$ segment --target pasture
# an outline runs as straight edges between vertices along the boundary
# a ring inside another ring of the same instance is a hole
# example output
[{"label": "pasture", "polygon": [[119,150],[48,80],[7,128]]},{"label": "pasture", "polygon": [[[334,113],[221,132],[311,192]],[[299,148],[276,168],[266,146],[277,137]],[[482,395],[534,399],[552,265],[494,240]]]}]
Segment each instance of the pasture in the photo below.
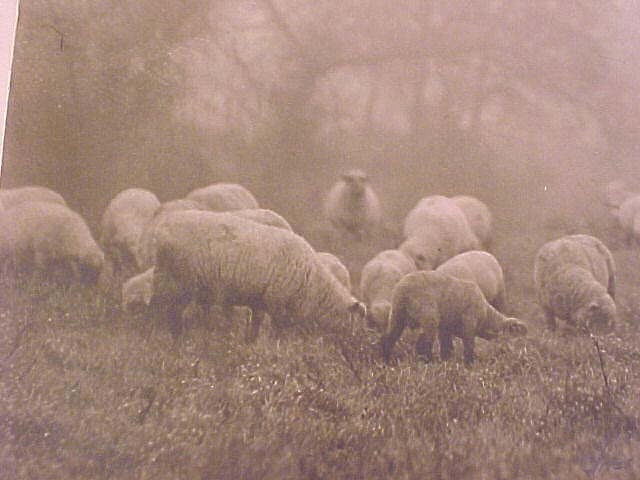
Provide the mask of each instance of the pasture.
[{"label": "pasture", "polygon": [[[544,319],[535,302],[531,276],[533,256],[544,240],[569,232],[573,227],[561,221],[548,222],[531,235],[499,229],[494,251],[506,270],[509,312],[529,322],[528,337],[490,342],[477,340],[477,361],[470,369],[464,366],[458,339],[453,360],[425,365],[414,358],[411,334],[405,331],[388,366],[382,363],[378,346],[379,334],[360,325],[346,326],[342,332],[324,332],[293,328],[277,339],[266,324],[256,344],[244,344],[242,315],[230,320],[214,313],[208,321],[192,322],[180,342],[174,342],[166,326],[158,325],[144,315],[124,315],[113,300],[82,286],[61,287],[37,280],[4,276],[0,285],[0,478],[161,479],[165,478],[216,479],[356,478],[511,479],[631,479],[640,477],[640,287],[638,251],[626,248],[611,221],[588,224],[588,228],[610,245],[618,264],[620,320],[613,335],[595,340],[566,331],[554,334],[544,329]],[[357,279],[366,246],[344,245],[342,253]]]}]

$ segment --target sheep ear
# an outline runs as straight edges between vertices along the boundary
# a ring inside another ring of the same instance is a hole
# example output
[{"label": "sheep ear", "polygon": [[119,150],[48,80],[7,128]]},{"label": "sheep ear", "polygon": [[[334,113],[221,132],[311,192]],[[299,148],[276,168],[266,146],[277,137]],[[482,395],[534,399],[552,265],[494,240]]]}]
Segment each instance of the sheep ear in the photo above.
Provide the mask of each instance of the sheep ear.
[{"label": "sheep ear", "polygon": [[588,308],[589,312],[593,312],[597,311],[599,307],[597,303],[598,302],[591,302],[588,306]]}]

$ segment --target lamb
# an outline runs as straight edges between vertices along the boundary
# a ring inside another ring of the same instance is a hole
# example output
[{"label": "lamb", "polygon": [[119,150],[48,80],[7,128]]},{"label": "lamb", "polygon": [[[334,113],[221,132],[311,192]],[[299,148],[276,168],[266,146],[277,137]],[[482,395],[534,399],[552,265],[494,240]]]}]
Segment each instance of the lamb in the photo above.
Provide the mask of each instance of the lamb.
[{"label": "lamb", "polygon": [[640,244],[640,195],[634,195],[636,196],[631,196],[622,202],[618,210],[617,217],[625,235],[626,240],[629,245],[635,244]]},{"label": "lamb", "polygon": [[255,209],[259,208],[257,201],[250,191],[238,184],[230,183],[215,183],[206,187],[195,189],[186,196],[186,200],[191,200],[199,203],[206,207],[208,210],[221,212],[225,211],[247,209]]},{"label": "lamb", "polygon": [[437,271],[418,271],[407,275],[400,280],[393,290],[391,315],[386,331],[381,340],[383,360],[388,363],[393,348],[406,326],[414,330],[421,329],[415,348],[416,354],[428,362],[432,360],[433,344],[437,334],[440,345],[440,357],[444,360],[450,358],[453,348],[453,336],[461,337],[464,348],[464,360],[466,364],[474,363],[474,348],[476,336],[489,340],[497,338],[501,333],[513,336],[522,336],[527,334],[526,324],[515,318],[509,318],[500,313],[487,302],[480,289],[474,282],[459,279]]},{"label": "lamb", "polygon": [[331,274],[349,291],[352,289],[349,270],[346,267],[340,260],[340,259],[333,254],[328,252],[318,252],[317,256],[321,264],[328,269]]},{"label": "lamb", "polygon": [[201,305],[247,305],[253,312],[246,336],[248,342],[256,340],[265,312],[273,318],[287,318],[305,324],[345,320],[349,317],[365,315],[366,309],[320,262],[314,250],[302,237],[283,229],[263,225],[230,214],[201,211],[185,211],[170,213],[156,230],[157,252],[151,307],[167,320],[175,337],[182,331],[182,311],[193,298]]},{"label": "lamb", "polygon": [[138,269],[136,254],[140,238],[145,227],[160,207],[160,203],[157,197],[150,191],[138,188],[129,188],[116,195],[109,204],[102,218],[101,227],[102,232],[101,241],[107,255],[112,261],[116,273],[131,267]]},{"label": "lamb", "polygon": [[36,201],[53,203],[66,206],[66,202],[62,196],[56,192],[48,188],[39,186],[27,186],[9,189],[0,189],[0,200],[5,208],[9,208],[28,201]]},{"label": "lamb", "polygon": [[104,255],[81,216],[67,207],[56,203],[39,202],[25,202],[8,209],[0,217],[0,265],[10,265],[18,271],[34,271],[41,274],[47,274],[60,269],[71,278],[88,283],[95,283],[100,275],[104,262]]},{"label": "lamb", "polygon": [[324,204],[324,214],[334,229],[339,232],[345,232],[359,239],[376,233],[380,226],[381,220],[381,207],[378,197],[369,183],[367,174],[360,170],[352,170],[342,175],[341,179],[331,188],[326,197]]},{"label": "lamb", "polygon": [[499,311],[503,312],[505,308],[506,296],[505,284],[503,271],[497,259],[491,254],[485,251],[473,250],[472,251],[464,252],[451,258],[435,270],[460,279],[471,281],[477,284],[485,297],[490,304]]},{"label": "lamb", "polygon": [[578,234],[565,236],[543,245],[537,253],[534,264],[534,279],[538,302],[543,310],[549,327],[553,330],[557,329],[557,319],[561,319],[578,328],[596,334],[607,334],[613,330],[616,317],[616,306],[614,302],[615,290],[615,266],[613,256],[606,246],[598,239],[588,235]]},{"label": "lamb", "polygon": [[360,278],[360,293],[367,307],[367,322],[369,326],[378,329],[383,329],[387,322],[391,308],[391,300],[393,288],[399,280],[407,274],[416,271],[416,266],[412,259],[400,250],[384,250],[378,254],[364,265]]},{"label": "lamb", "polygon": [[471,229],[483,246],[487,248],[491,245],[492,237],[492,215],[488,206],[480,200],[472,196],[464,195],[452,196],[451,199],[462,211],[466,218]]},{"label": "lamb", "polygon": [[432,270],[453,256],[464,251],[480,249],[480,242],[471,229],[463,212],[452,200],[443,196],[436,195],[423,198],[410,212],[405,219],[403,232],[406,240],[400,245],[399,249],[410,256],[420,270]]}]

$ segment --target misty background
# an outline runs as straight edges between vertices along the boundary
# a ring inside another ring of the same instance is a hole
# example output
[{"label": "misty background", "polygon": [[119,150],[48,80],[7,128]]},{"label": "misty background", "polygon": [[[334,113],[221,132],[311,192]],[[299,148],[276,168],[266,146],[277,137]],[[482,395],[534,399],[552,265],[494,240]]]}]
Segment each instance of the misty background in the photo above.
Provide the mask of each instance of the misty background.
[{"label": "misty background", "polygon": [[186,3],[163,0],[24,0],[20,3],[2,169],[2,188],[34,183],[56,189],[95,227],[110,198],[129,186],[149,188],[163,200],[181,197],[194,188],[218,181],[236,181],[251,189],[263,206],[281,212],[301,234],[311,230],[320,213],[320,201],[342,170],[364,168],[383,203],[387,218],[399,222],[417,200],[426,194],[474,194],[489,204],[495,214],[499,228],[519,229],[556,216],[585,221],[598,210],[604,183],[620,176],[637,183],[640,51],[640,3],[632,1],[471,1],[300,0],[196,0]]}]

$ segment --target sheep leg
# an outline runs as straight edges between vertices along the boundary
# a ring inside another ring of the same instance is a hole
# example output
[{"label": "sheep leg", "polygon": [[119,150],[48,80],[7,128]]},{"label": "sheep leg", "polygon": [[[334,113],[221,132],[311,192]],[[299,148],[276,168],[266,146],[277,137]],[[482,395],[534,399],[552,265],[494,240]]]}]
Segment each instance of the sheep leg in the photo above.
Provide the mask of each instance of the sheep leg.
[{"label": "sheep leg", "polygon": [[264,310],[251,308],[251,315],[247,327],[246,335],[245,337],[246,343],[254,343],[258,337],[259,331],[260,326],[263,320],[265,315]]},{"label": "sheep leg", "polygon": [[426,333],[421,333],[419,336],[415,346],[416,355],[427,363],[431,362],[433,358],[432,354],[433,344],[434,339]]},{"label": "sheep leg", "polygon": [[475,335],[470,332],[465,332],[463,339],[463,348],[464,362],[467,366],[473,364],[475,357]]},{"label": "sheep leg", "polygon": [[447,360],[451,357],[453,350],[453,338],[450,332],[444,331],[439,331],[440,356],[441,360]]},{"label": "sheep leg", "polygon": [[405,320],[404,316],[406,312],[402,309],[399,311],[392,313],[389,323],[387,331],[381,338],[382,355],[385,363],[389,362],[392,349],[395,344],[400,337],[405,327]]},{"label": "sheep leg", "polygon": [[555,331],[557,330],[558,326],[557,320],[552,310],[547,308],[543,308],[543,309],[548,327],[550,330]]},{"label": "sheep leg", "polygon": [[505,311],[506,303],[506,290],[503,286],[503,288],[501,288],[493,302],[493,307],[500,312],[504,312]]}]

